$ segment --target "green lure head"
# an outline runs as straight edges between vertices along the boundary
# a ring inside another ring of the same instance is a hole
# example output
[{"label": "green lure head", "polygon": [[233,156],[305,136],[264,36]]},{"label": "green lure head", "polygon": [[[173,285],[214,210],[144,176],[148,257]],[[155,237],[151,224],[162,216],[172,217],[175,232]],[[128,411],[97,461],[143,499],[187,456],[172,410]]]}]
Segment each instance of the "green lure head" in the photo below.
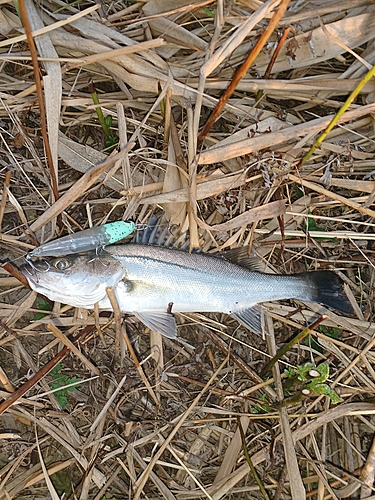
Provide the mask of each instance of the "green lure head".
[{"label": "green lure head", "polygon": [[131,221],[117,221],[115,222],[109,223],[102,226],[105,231],[108,243],[106,244],[112,244],[117,242],[125,238],[133,233],[136,227],[135,223]]}]

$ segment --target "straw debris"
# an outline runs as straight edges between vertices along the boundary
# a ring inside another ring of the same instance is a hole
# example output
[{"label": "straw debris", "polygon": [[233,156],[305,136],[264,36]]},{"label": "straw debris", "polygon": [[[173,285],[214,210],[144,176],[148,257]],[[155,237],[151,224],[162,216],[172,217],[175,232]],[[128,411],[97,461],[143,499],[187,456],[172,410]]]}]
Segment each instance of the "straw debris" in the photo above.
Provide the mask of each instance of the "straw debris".
[{"label": "straw debris", "polygon": [[[375,467],[374,436],[375,355],[373,314],[375,201],[374,78],[364,79],[375,63],[375,4],[370,0],[301,2],[297,0],[204,1],[80,2],[18,0],[20,4],[0,1],[0,148],[0,261],[11,262],[0,268],[0,499],[59,498],[91,499],[162,498],[170,500],[239,498],[310,499],[373,498]],[[333,268],[344,281],[356,315],[346,317],[314,304],[290,302],[264,304],[265,338],[252,334],[226,315],[179,314],[179,341],[172,341],[146,329],[133,317],[122,319],[113,290],[108,290],[116,312],[83,311],[38,297],[17,280],[17,269],[27,252],[44,241],[111,221],[133,219],[146,224],[152,212],[162,216],[170,241],[190,241],[190,247],[213,252],[245,246],[262,260],[264,271],[282,273]],[[310,325],[318,325],[305,340],[291,348],[264,377],[262,370],[281,347]],[[325,376],[313,369],[311,377],[322,377],[315,385],[298,378],[307,362],[318,368],[324,361],[329,369]],[[315,150],[309,148],[327,130]]]}]

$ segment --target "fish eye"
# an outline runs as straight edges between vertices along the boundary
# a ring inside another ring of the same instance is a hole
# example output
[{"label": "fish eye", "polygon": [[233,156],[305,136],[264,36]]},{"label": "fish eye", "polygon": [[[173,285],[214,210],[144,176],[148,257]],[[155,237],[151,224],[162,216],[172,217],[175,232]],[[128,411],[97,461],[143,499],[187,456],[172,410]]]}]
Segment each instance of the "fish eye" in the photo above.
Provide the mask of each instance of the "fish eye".
[{"label": "fish eye", "polygon": [[60,271],[64,271],[65,270],[71,266],[71,262],[68,259],[64,258],[60,258],[62,259],[57,259],[53,262],[53,266],[58,270]]}]

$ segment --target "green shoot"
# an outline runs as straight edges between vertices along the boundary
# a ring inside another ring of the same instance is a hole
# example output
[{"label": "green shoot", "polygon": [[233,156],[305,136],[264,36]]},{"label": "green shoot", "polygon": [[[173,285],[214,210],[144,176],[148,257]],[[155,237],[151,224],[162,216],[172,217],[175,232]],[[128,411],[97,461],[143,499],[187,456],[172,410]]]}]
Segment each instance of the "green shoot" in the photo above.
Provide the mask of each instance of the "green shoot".
[{"label": "green shoot", "polygon": [[[37,308],[43,311],[52,311],[52,306],[50,302],[44,299],[46,298],[39,296],[38,295],[37,302]],[[46,316],[48,314],[46,314],[39,312],[34,315],[34,321],[36,321],[40,320]]]},{"label": "green shoot", "polygon": [[258,474],[253,464],[247,448],[245,436],[242,426],[241,421],[239,417],[237,417],[237,421],[241,437],[244,454],[245,457],[247,462],[256,482],[257,483],[261,493],[263,496],[265,500],[270,500],[270,499]]},{"label": "green shoot", "polygon": [[215,17],[215,15],[208,7],[204,6],[203,5],[203,9],[205,13],[208,17],[213,18]]},{"label": "green shoot", "polygon": [[322,143],[329,133],[335,126],[339,121],[343,114],[345,113],[367,83],[374,77],[375,73],[375,65],[365,75],[353,91],[349,96],[343,105],[338,111],[326,128],[322,133],[315,141],[309,150],[303,158],[300,163],[300,167],[304,165],[306,161],[310,158],[316,149]]},{"label": "green shoot", "polygon": [[112,117],[110,116],[104,117],[102,109],[100,106],[99,98],[95,87],[93,82],[90,80],[88,87],[93,101],[96,106],[95,110],[96,110],[97,115],[102,128],[107,138],[105,142],[105,149],[113,149],[118,142],[118,138],[111,135],[110,128],[112,124]]},{"label": "green shoot", "polygon": [[341,400],[337,393],[326,383],[329,376],[329,366],[327,362],[323,362],[317,366],[312,363],[307,363],[297,366],[295,370],[287,369],[284,372],[287,377],[286,381],[283,385],[284,391],[297,393],[281,402],[276,406],[285,406],[298,403],[308,397],[318,394],[328,396],[333,404],[338,404]]},{"label": "green shoot", "polygon": [[277,362],[292,348],[298,343],[307,337],[311,332],[313,330],[322,322],[327,319],[327,315],[322,315],[315,321],[311,325],[307,327],[301,332],[295,336],[292,340],[281,349],[277,353],[265,366],[262,371],[263,376],[270,371],[275,364]]}]

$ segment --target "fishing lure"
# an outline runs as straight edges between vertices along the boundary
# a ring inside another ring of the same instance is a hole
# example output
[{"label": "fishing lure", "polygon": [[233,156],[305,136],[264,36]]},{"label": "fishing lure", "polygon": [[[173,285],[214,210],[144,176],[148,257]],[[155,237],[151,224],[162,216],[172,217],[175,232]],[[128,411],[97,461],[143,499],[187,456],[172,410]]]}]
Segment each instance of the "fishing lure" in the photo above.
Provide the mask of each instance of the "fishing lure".
[{"label": "fishing lure", "polygon": [[26,256],[28,261],[32,257],[60,257],[72,254],[102,249],[106,246],[117,242],[132,234],[136,227],[135,223],[131,221],[118,221],[91,228],[68,235],[46,243],[36,248]]}]

